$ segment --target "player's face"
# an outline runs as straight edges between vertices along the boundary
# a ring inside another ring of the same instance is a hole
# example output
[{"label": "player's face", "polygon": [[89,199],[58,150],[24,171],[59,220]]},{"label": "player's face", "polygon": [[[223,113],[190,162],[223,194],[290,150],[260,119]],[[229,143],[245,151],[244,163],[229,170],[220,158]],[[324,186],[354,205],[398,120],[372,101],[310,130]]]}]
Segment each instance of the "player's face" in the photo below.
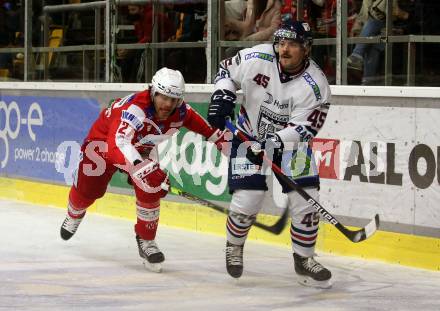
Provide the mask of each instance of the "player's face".
[{"label": "player's face", "polygon": [[280,60],[281,65],[284,71],[288,73],[294,73],[298,71],[301,67],[306,56],[307,51],[301,43],[296,42],[289,40],[281,40],[278,44],[278,49]]},{"label": "player's face", "polygon": [[173,113],[177,106],[179,102],[179,99],[166,96],[162,94],[158,93],[157,94],[154,98],[154,105],[156,113],[156,117],[159,119],[166,119]]}]

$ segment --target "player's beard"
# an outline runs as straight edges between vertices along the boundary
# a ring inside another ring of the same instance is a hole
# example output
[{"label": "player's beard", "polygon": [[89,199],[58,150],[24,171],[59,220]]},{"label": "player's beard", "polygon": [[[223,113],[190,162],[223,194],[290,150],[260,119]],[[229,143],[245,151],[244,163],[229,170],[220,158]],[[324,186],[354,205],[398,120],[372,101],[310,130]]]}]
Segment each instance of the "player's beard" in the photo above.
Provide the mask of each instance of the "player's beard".
[{"label": "player's beard", "polygon": [[280,61],[281,67],[283,71],[289,74],[294,74],[298,72],[303,68],[304,62],[304,57],[298,58],[298,59],[295,63],[293,59],[294,58],[293,56],[286,53],[287,54],[280,55]]},{"label": "player's beard", "polygon": [[295,74],[301,70],[303,68],[304,64],[304,59],[299,60],[299,61],[294,63],[290,62],[290,58],[286,63],[286,59],[285,58],[281,58],[281,67],[285,73],[291,74]]},{"label": "player's beard", "polygon": [[169,118],[173,113],[176,110],[174,109],[169,110],[163,109],[159,109],[161,110],[157,111],[157,115],[158,119],[162,119],[161,120]]}]

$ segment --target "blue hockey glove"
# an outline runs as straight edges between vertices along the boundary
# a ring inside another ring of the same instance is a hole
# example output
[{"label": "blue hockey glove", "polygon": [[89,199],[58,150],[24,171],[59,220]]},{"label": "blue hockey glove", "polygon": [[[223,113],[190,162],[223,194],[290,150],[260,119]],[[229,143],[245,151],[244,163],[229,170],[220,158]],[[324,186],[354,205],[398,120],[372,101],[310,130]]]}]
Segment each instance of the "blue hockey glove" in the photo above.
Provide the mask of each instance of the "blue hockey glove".
[{"label": "blue hockey glove", "polygon": [[234,114],[235,102],[237,98],[234,93],[226,89],[216,90],[212,95],[210,104],[208,110],[208,115],[207,120],[212,127],[224,130],[225,126],[225,117],[231,117],[233,120]]}]

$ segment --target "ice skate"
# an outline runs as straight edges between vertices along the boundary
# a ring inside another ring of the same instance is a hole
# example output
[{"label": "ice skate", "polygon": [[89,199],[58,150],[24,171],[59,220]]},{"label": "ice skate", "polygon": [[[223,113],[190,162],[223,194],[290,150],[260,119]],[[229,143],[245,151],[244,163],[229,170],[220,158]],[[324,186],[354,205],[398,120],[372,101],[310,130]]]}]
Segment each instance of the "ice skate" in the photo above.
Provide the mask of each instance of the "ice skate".
[{"label": "ice skate", "polygon": [[315,261],[313,257],[307,258],[294,253],[293,255],[294,259],[295,267],[295,271],[299,278],[298,282],[303,285],[308,286],[320,288],[330,288],[332,285],[330,281],[331,277],[331,272],[319,263]]},{"label": "ice skate", "polygon": [[64,240],[69,240],[76,232],[84,216],[80,218],[73,218],[69,215],[67,215],[61,227],[60,232],[61,238]]},{"label": "ice skate", "polygon": [[238,278],[242,275],[243,269],[243,245],[237,245],[233,244],[228,241],[227,240],[226,247],[226,267],[228,274],[234,278]]},{"label": "ice skate", "polygon": [[162,272],[162,263],[165,259],[164,255],[159,249],[157,245],[154,240],[146,240],[142,239],[138,236],[136,236],[137,245],[138,245],[139,254],[144,260],[143,264],[148,270],[159,273]]}]

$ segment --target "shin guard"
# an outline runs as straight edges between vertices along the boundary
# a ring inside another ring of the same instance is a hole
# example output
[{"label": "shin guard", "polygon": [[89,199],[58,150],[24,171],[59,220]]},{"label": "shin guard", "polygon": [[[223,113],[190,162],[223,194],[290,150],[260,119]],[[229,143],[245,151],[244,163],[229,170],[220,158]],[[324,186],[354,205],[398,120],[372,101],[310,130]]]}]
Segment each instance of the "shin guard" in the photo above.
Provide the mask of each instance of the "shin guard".
[{"label": "shin guard", "polygon": [[150,203],[146,203],[137,201],[137,222],[135,226],[135,231],[137,235],[141,238],[145,240],[154,240],[155,238],[159,220],[160,206],[160,200]]}]

